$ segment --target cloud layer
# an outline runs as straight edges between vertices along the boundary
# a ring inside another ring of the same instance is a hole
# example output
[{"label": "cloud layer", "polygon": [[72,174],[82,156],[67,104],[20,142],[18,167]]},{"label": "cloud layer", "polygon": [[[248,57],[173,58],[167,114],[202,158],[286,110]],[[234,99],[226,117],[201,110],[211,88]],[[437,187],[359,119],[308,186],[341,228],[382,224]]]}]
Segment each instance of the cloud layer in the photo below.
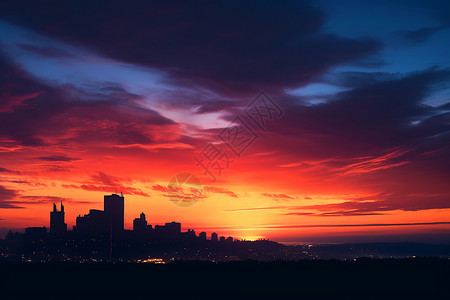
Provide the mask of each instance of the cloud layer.
[{"label": "cloud layer", "polygon": [[[192,223],[221,226],[234,221],[244,227],[266,222],[267,228],[294,228],[302,219],[315,225],[318,219],[335,227],[358,218],[370,218],[365,224],[417,224],[446,225],[442,215],[450,209],[450,94],[448,54],[435,55],[436,39],[448,33],[447,16],[431,4],[422,6],[428,14],[440,14],[433,24],[415,19],[401,29],[369,31],[369,18],[359,29],[345,23],[337,24],[331,11],[306,1],[235,1],[218,2],[152,1],[78,3],[46,1],[3,1],[0,5],[0,27],[9,29],[1,39],[0,72],[0,183],[2,222],[20,208],[32,211],[36,206],[62,200],[74,204],[95,202],[101,194],[121,191],[130,196],[130,213],[137,213],[149,203],[161,210],[160,217],[181,214]],[[232,156],[230,166],[213,182],[194,160],[209,143],[224,146],[218,135],[239,115],[258,136],[241,157]],[[167,182],[179,172],[193,172],[203,181],[201,204],[183,212],[167,200]],[[261,89],[267,90],[284,112],[281,118],[267,122],[266,130],[257,127],[242,110]],[[409,61],[405,68],[396,54],[400,47],[405,56],[416,54],[424,59]],[[424,57],[419,54],[425,47],[429,53]]]}]

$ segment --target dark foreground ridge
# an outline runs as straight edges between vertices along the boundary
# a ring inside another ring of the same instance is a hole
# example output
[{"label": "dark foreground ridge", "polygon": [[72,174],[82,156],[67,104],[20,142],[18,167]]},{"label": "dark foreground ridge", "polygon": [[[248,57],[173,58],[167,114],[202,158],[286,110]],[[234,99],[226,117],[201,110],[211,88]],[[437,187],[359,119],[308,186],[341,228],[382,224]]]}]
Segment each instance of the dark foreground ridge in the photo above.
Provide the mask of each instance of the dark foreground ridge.
[{"label": "dark foreground ridge", "polygon": [[0,264],[0,277],[2,299],[167,299],[419,299],[446,299],[450,294],[450,261],[446,259],[427,258],[405,259],[372,259],[366,258],[349,261],[327,260],[303,260],[295,262],[260,262],[252,261],[219,263],[194,261],[173,262],[165,265],[152,264],[108,263],[60,263]]}]

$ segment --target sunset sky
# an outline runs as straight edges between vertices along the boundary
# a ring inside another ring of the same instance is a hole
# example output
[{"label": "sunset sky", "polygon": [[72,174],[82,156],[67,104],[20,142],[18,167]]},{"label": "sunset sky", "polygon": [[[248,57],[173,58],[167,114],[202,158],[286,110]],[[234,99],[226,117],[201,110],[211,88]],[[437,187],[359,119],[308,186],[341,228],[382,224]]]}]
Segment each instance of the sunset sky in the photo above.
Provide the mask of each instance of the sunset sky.
[{"label": "sunset sky", "polygon": [[[0,237],[10,229],[22,229],[29,226],[49,226],[49,214],[53,203],[62,201],[66,210],[66,222],[71,229],[78,215],[88,214],[90,208],[103,209],[103,195],[122,191],[125,198],[125,227],[131,229],[133,220],[143,211],[151,225],[180,221],[184,232],[187,228],[247,239],[266,238],[277,241],[324,242],[412,241],[450,243],[450,2],[446,1],[172,1],[15,1],[4,0],[0,7]],[[191,173],[201,181],[201,194],[192,206],[176,205],[166,189],[170,180],[179,173]],[[238,120],[243,120],[254,137],[238,156],[221,137]],[[258,95],[271,97],[271,105],[280,109],[262,128],[245,113]],[[197,161],[210,146],[217,147],[230,158],[225,169],[206,172]]]}]

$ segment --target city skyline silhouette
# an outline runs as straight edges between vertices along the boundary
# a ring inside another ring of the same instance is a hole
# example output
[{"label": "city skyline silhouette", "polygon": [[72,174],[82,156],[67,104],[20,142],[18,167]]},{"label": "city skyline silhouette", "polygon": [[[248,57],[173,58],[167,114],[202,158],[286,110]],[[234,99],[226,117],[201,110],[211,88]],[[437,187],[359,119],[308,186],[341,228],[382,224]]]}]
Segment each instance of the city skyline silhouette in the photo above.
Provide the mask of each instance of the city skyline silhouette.
[{"label": "city skyline silhouette", "polygon": [[100,0],[1,0],[0,5],[0,299],[246,299],[449,299],[450,291],[450,35],[450,1],[446,0],[340,0],[152,0],[148,1]]}]

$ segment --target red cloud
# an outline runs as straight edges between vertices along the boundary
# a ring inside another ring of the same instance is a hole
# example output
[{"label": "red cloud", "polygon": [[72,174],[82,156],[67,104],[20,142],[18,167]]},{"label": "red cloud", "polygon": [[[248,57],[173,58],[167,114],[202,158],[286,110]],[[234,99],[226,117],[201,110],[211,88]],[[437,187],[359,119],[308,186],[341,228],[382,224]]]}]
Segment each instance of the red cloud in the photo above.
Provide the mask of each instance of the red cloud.
[{"label": "red cloud", "polygon": [[215,193],[219,193],[227,195],[234,198],[238,198],[238,195],[234,193],[234,192],[224,188],[216,187],[206,186],[202,189],[206,192]]},{"label": "red cloud", "polygon": [[276,194],[262,193],[261,195],[269,198],[277,200],[282,199],[294,199],[294,198],[289,196],[285,194]]}]

